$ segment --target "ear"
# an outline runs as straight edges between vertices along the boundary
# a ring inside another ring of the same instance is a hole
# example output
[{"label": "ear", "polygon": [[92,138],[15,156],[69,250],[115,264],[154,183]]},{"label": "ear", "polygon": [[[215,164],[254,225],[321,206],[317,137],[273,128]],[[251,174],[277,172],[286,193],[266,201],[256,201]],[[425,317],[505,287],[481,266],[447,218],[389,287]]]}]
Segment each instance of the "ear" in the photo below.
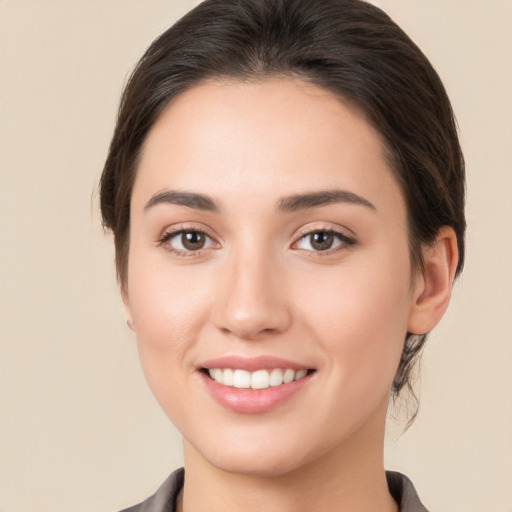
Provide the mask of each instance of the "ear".
[{"label": "ear", "polygon": [[424,334],[432,330],[438,323],[444,314],[448,306],[458,260],[458,250],[456,234],[450,226],[444,226],[439,231],[434,244],[423,247],[424,271],[418,273],[415,283],[408,325],[408,332],[415,334]]},{"label": "ear", "polygon": [[128,291],[126,284],[121,284],[121,295],[125,308],[127,320],[126,322],[128,327],[133,331],[135,331],[134,324],[132,318],[130,303]]}]

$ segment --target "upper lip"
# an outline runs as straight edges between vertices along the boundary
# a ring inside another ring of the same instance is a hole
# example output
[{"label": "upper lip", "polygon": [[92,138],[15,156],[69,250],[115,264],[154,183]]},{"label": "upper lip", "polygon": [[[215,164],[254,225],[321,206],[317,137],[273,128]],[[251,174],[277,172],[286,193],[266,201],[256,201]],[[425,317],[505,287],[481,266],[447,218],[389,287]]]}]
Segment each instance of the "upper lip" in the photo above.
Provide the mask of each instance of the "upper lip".
[{"label": "upper lip", "polygon": [[198,369],[213,369],[217,368],[226,369],[240,369],[248,371],[253,371],[265,369],[275,369],[273,368],[300,370],[302,369],[307,370],[312,369],[311,367],[289,360],[278,357],[267,355],[249,358],[241,356],[226,356],[210,359],[201,363]]}]

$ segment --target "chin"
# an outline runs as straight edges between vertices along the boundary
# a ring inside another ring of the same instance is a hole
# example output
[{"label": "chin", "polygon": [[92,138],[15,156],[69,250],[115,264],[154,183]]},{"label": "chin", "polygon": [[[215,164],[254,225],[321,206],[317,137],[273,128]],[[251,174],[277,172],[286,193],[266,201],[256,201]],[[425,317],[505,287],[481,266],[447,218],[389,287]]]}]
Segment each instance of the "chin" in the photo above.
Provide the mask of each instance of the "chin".
[{"label": "chin", "polygon": [[259,450],[257,453],[247,454],[229,454],[226,456],[216,457],[209,461],[213,466],[222,471],[238,475],[265,478],[274,478],[283,476],[292,473],[300,468],[304,462],[287,457],[276,456],[272,454],[262,454]]},{"label": "chin", "polygon": [[198,457],[210,465],[221,471],[238,475],[266,478],[280,477],[294,472],[302,468],[317,458],[322,456],[323,450],[313,447],[308,447],[304,440],[299,440],[287,435],[286,439],[267,436],[258,437],[249,435],[241,439],[231,438],[227,436],[216,443],[205,443],[205,438],[201,439],[202,442],[194,446],[186,441],[185,446],[185,460],[187,460],[187,451],[192,452],[194,457]]}]

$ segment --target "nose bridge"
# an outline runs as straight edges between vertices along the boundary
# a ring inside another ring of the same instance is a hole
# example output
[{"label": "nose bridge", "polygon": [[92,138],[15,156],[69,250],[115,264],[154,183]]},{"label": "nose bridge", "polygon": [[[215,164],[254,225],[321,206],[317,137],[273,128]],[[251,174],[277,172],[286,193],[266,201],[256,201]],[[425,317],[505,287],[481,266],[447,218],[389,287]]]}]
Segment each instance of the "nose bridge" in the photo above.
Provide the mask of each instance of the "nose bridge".
[{"label": "nose bridge", "polygon": [[219,276],[219,286],[222,290],[221,298],[216,306],[216,322],[218,327],[224,331],[228,331],[242,339],[256,339],[261,333],[278,332],[285,330],[289,324],[290,318],[289,310],[279,272],[278,263],[272,252],[261,247],[257,248],[248,244],[234,250],[226,260],[225,265]]}]

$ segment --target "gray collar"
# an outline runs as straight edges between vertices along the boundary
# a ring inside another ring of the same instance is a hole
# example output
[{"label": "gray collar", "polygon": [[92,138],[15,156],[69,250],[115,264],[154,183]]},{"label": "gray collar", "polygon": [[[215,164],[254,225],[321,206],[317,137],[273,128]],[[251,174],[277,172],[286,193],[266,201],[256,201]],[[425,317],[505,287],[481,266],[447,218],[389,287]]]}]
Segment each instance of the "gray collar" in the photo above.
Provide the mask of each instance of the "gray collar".
[{"label": "gray collar", "polygon": [[[184,469],[182,468],[173,472],[160,487],[155,494],[140,504],[121,511],[122,512],[176,512],[175,506],[177,497],[183,486],[184,480]],[[394,499],[398,503],[400,512],[428,512],[421,502],[411,481],[403,474],[396,472],[387,471],[386,474],[389,490]]]}]

